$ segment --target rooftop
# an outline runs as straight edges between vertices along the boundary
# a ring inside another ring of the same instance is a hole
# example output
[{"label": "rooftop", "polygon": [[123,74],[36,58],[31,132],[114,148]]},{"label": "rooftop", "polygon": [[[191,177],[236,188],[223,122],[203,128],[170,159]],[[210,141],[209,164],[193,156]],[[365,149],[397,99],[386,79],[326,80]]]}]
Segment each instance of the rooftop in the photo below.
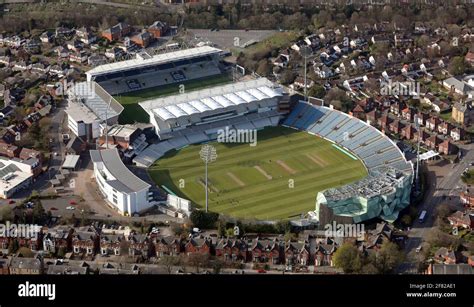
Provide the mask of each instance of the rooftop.
[{"label": "rooftop", "polygon": [[177,95],[154,99],[149,100],[139,103],[142,108],[147,111],[152,111],[164,120],[186,116],[197,113],[243,104],[283,95],[283,91],[281,87],[277,86],[264,77],[258,79],[228,84]]},{"label": "rooftop", "polygon": [[88,71],[86,75],[92,76],[114,72],[123,70],[127,70],[150,66],[165,63],[170,61],[174,61],[219,53],[221,52],[221,50],[213,47],[207,46],[202,46],[204,47],[199,47],[182,50],[160,54],[155,55],[149,59],[136,59],[128,60],[101,65],[94,68]]},{"label": "rooftop", "polygon": [[139,178],[134,174],[125,166],[120,157],[117,149],[107,149],[103,150],[90,150],[91,158],[93,163],[103,163],[105,168],[111,173],[114,178],[107,179],[107,183],[116,189],[120,191],[125,193],[129,193],[141,191],[150,187],[150,185],[144,181]]}]

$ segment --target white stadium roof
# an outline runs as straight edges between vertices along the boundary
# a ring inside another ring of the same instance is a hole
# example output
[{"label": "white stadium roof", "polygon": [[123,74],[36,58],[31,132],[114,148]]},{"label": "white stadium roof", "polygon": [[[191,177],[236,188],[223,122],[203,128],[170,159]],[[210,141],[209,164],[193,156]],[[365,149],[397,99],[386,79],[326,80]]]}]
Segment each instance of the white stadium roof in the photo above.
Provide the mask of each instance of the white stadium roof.
[{"label": "white stadium roof", "polygon": [[124,109],[122,105],[118,102],[99,85],[95,82],[81,82],[79,83],[75,83],[74,86],[67,91],[69,103],[66,112],[77,121],[84,121],[88,123],[91,123],[97,120],[101,120],[103,121],[118,116]]},{"label": "white stadium roof", "polygon": [[205,89],[184,94],[149,100],[139,103],[142,108],[148,112],[152,111],[156,115],[165,120],[186,116],[207,111],[220,109],[261,100],[278,96],[282,96],[282,89],[275,86],[272,82],[265,78],[241,82]]},{"label": "white stadium roof", "polygon": [[199,47],[181,50],[165,53],[155,55],[148,59],[138,59],[140,58],[111,63],[98,66],[86,72],[87,75],[92,76],[123,70],[127,70],[161,64],[166,63],[170,61],[176,61],[180,60],[219,53],[223,50],[208,46],[202,46],[204,47]]}]

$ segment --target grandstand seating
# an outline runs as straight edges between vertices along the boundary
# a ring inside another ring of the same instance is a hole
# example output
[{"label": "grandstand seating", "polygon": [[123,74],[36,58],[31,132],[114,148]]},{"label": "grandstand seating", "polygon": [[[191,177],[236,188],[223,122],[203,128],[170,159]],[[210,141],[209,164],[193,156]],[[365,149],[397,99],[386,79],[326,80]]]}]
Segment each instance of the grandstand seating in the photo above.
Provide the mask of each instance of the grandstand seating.
[{"label": "grandstand seating", "polygon": [[324,107],[316,106],[303,102],[299,102],[282,125],[313,133],[327,139],[347,149],[352,152],[361,159],[369,170],[390,166],[403,171],[407,171],[411,170],[411,166],[405,159],[402,153],[390,139],[375,128],[356,118],[352,117],[345,113]]}]

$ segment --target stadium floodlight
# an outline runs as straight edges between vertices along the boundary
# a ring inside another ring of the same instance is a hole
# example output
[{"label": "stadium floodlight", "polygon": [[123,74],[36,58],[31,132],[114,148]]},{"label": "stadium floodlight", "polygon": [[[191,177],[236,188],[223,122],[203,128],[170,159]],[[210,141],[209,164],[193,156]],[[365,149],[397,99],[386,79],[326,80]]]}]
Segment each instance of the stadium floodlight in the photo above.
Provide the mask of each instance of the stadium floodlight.
[{"label": "stadium floodlight", "polygon": [[416,128],[418,133],[417,155],[417,162],[415,173],[415,183],[416,187],[415,187],[418,191],[419,172],[420,156],[420,152],[421,134],[422,132],[421,131],[418,114],[417,113],[414,117],[415,125]]},{"label": "stadium floodlight", "polygon": [[311,54],[311,49],[310,47],[305,45],[306,46],[302,46],[300,50],[301,55],[304,57],[304,93],[305,101],[308,101],[307,94],[307,59]]},{"label": "stadium floodlight", "polygon": [[200,158],[204,161],[205,165],[205,183],[206,203],[206,212],[208,212],[208,164],[214,162],[217,158],[217,152],[215,147],[211,145],[205,144],[207,145],[203,145],[200,151]]}]

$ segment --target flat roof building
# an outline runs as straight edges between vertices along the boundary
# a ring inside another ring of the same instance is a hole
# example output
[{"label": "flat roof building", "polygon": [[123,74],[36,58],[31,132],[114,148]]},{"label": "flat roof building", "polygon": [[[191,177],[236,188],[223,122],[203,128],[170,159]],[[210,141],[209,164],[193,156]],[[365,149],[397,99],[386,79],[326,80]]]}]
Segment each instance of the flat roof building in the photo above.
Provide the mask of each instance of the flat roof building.
[{"label": "flat roof building", "polygon": [[124,215],[132,215],[143,211],[149,209],[152,205],[150,201],[152,200],[150,189],[151,185],[139,178],[128,169],[121,160],[118,150],[114,149],[97,150],[91,150],[90,153],[94,168],[94,175],[98,184],[99,189],[109,204],[118,210],[118,212]]},{"label": "flat roof building", "polygon": [[10,159],[4,157],[0,157],[0,197],[6,199],[11,197],[17,192],[28,187],[31,183],[34,176],[34,170],[37,164],[38,166],[40,162],[36,159],[34,157],[24,161],[16,158]]}]

